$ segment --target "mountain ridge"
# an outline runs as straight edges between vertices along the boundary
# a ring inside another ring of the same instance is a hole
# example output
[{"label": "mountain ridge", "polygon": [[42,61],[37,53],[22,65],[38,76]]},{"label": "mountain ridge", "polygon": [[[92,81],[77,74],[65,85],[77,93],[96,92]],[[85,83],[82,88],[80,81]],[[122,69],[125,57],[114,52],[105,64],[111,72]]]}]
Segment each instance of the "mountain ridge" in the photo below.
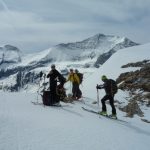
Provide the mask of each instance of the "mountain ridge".
[{"label": "mountain ridge", "polygon": [[21,50],[14,46],[10,45],[5,45],[2,47],[0,47],[0,65],[5,64],[13,63],[17,63],[21,62]]},{"label": "mountain ridge", "polygon": [[[93,36],[84,40],[77,42],[64,44],[64,43],[55,46],[37,53],[27,54],[23,55],[19,49],[10,45],[5,46],[0,48],[4,50],[0,50],[2,57],[4,55],[4,51],[5,47],[10,52],[5,54],[7,54],[10,61],[8,62],[1,57],[2,58],[0,61],[1,62],[0,67],[0,77],[6,80],[11,76],[13,76],[17,78],[21,76],[22,73],[22,78],[24,85],[28,83],[27,81],[31,81],[27,78],[33,78],[33,75],[36,80],[37,80],[39,71],[47,69],[53,63],[61,63],[65,64],[59,69],[72,68],[76,67],[79,68],[83,68],[83,69],[96,67],[106,62],[111,56],[112,55],[119,50],[127,47],[134,46],[138,45],[138,43],[133,42],[130,40],[124,37],[115,36],[111,35],[97,34]],[[17,82],[16,84],[18,85],[14,85],[16,90],[18,89],[17,87],[21,85]],[[12,59],[10,54],[14,54],[12,55]]]}]

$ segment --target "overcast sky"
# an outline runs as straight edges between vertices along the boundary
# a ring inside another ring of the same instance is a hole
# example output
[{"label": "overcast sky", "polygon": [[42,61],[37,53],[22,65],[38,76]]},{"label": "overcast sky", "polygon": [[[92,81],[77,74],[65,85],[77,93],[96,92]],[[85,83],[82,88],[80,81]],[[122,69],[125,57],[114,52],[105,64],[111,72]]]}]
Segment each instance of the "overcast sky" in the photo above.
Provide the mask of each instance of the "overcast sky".
[{"label": "overcast sky", "polygon": [[57,44],[62,43],[74,42],[79,41],[99,33],[110,35],[124,36],[136,42],[143,43],[150,42],[150,0],[0,0],[0,45],[10,44],[16,46],[25,52],[38,51],[46,49],[52,46]]}]

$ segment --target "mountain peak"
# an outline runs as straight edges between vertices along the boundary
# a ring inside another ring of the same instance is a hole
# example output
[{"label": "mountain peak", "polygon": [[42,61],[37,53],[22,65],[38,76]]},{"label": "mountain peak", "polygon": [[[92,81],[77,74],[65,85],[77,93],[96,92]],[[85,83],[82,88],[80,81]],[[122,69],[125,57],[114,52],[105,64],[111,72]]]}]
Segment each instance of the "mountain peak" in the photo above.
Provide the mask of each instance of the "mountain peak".
[{"label": "mountain peak", "polygon": [[21,55],[20,57],[21,52],[17,47],[10,45],[6,45],[2,47],[0,47],[0,63],[1,65],[5,63],[14,63],[21,62]]},{"label": "mountain peak", "polygon": [[17,47],[10,45],[5,45],[4,48],[4,50],[13,51],[20,52],[20,48],[19,50]]},{"label": "mountain peak", "polygon": [[106,35],[99,33],[95,35],[92,37],[102,38],[106,36]]}]

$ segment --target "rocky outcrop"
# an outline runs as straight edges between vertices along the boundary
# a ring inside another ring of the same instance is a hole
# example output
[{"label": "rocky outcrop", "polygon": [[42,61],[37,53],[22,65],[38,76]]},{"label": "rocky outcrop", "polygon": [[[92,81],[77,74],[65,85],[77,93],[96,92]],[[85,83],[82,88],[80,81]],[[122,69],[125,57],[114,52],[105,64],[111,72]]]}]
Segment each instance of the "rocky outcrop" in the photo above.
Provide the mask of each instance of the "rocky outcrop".
[{"label": "rocky outcrop", "polygon": [[110,50],[110,51],[99,56],[94,65],[94,67],[99,68],[99,65],[101,65],[105,63],[115,52],[114,50]]},{"label": "rocky outcrop", "polygon": [[[120,83],[119,88],[123,90],[133,91],[138,90],[136,89],[143,90],[145,92],[150,92],[150,63],[147,63],[143,64],[143,62],[139,62],[135,63],[132,63],[132,67],[133,65],[135,66],[139,66],[139,63],[141,67],[142,66],[140,70],[132,71],[133,72],[128,72],[120,74],[120,75],[117,79],[117,83]],[[131,66],[131,62],[130,64],[126,65],[127,66]],[[147,62],[149,62],[148,60]]]},{"label": "rocky outcrop", "polygon": [[127,64],[122,66],[122,68],[133,67],[144,67],[144,65],[148,65],[148,64],[150,61],[150,60],[144,60],[139,62],[133,63],[129,63]]},{"label": "rocky outcrop", "polygon": [[136,100],[133,100],[129,102],[128,105],[122,108],[119,109],[127,113],[127,117],[133,117],[135,114],[141,117],[145,116],[144,115],[139,106]]},{"label": "rocky outcrop", "polygon": [[134,63],[130,63],[123,66],[122,67],[122,68],[129,67],[141,67],[141,69],[135,71],[123,73],[118,77],[116,81],[117,81],[119,89],[129,91],[131,99],[127,106],[120,108],[121,110],[126,112],[128,117],[133,117],[134,114],[136,114],[140,116],[143,116],[143,112],[141,111],[139,105],[138,107],[138,103],[145,103],[149,108],[150,104],[150,60],[145,60],[138,62]]}]

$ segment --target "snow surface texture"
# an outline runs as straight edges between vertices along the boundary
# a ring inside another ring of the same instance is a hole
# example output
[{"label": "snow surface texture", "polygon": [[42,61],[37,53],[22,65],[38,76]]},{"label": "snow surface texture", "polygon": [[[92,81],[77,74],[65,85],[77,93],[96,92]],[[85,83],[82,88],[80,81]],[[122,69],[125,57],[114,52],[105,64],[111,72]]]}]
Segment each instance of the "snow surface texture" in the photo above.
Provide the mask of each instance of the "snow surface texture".
[{"label": "snow surface texture", "polygon": [[[84,78],[82,89],[84,98],[82,100],[86,103],[80,102],[76,102],[73,104],[67,104],[61,103],[65,106],[61,108],[53,107],[45,107],[41,105],[33,105],[30,101],[37,101],[37,93],[28,93],[24,92],[16,93],[9,93],[1,92],[0,105],[0,150],[60,150],[100,150],[98,149],[107,150],[149,150],[150,145],[149,141],[150,137],[150,128],[149,124],[141,121],[139,117],[136,116],[132,119],[124,117],[126,113],[120,112],[117,108],[117,114],[119,118],[128,122],[128,123],[123,122],[119,122],[102,117],[82,110],[81,108],[82,106],[93,109],[99,111],[101,106],[91,104],[96,98],[97,93],[95,88],[96,84],[101,82],[100,78],[102,74],[106,75],[110,78],[116,78],[122,72],[133,70],[133,68],[121,69],[120,67],[126,63],[139,61],[145,59],[150,59],[150,52],[149,50],[150,44],[145,44],[147,45],[133,47],[119,51],[110,58],[100,69],[96,69],[95,73],[89,75]],[[128,93],[123,92],[119,91],[116,97],[120,101],[124,101],[124,98],[128,96]],[[148,107],[145,112],[148,117],[150,112]],[[108,112],[111,113],[111,108],[107,104]],[[105,94],[100,91],[99,96],[101,97]],[[38,101],[41,102],[40,97],[39,97]]]},{"label": "snow surface texture", "polygon": [[[14,93],[10,94],[6,93],[1,93],[0,106],[0,149],[3,150],[50,150],[48,149],[57,150],[59,149],[64,150],[96,150],[101,149],[106,150],[111,149],[120,150],[130,150],[134,149],[139,150],[148,150],[149,146],[149,137],[150,139],[149,125],[145,124],[146,123],[132,122],[131,123],[131,119],[122,118],[128,120],[129,123],[118,122],[114,120],[110,120],[106,118],[100,117],[100,119],[97,115],[86,112],[81,109],[81,106],[87,106],[80,102],[75,102],[75,104],[67,104],[62,103],[62,105],[66,105],[62,108],[50,107],[45,107],[41,105],[34,105],[30,102],[36,99],[36,95],[27,93]],[[96,106],[91,106],[96,110],[98,110]],[[88,103],[88,99],[84,102]]]}]

